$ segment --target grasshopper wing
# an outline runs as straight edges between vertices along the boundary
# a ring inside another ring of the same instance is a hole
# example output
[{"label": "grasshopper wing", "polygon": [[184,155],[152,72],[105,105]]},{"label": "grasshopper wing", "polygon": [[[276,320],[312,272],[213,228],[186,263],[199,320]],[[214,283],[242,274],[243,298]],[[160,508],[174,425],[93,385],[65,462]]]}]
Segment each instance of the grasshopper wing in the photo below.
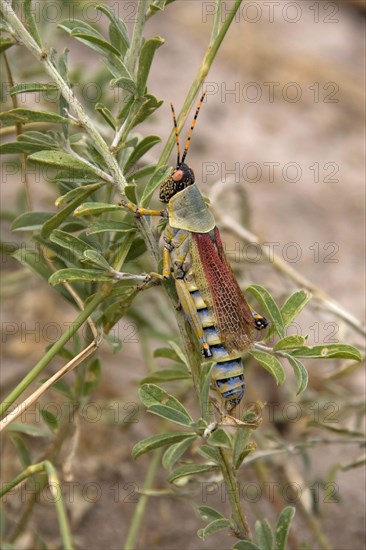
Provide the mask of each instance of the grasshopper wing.
[{"label": "grasshopper wing", "polygon": [[223,343],[229,352],[236,351],[244,351],[249,349],[253,343],[255,323],[251,312],[224,252],[219,232],[216,226],[210,233],[192,233],[192,241],[191,252],[193,269],[197,286],[210,312],[215,320],[215,327]]}]

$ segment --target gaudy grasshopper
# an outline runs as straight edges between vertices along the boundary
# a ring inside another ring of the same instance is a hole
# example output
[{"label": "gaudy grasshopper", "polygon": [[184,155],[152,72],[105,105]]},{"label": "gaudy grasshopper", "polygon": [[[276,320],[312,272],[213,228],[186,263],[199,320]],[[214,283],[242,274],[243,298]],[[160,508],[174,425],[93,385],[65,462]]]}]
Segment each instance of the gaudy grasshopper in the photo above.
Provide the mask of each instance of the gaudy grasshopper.
[{"label": "gaudy grasshopper", "polygon": [[199,342],[203,355],[216,361],[212,376],[217,388],[225,401],[225,405],[228,411],[232,410],[241,400],[244,394],[245,386],[241,355],[252,347],[255,329],[260,330],[268,326],[268,321],[249,306],[226,258],[218,229],[213,216],[206,204],[195,182],[194,172],[185,162],[195,123],[204,98],[204,93],[199,103],[188,135],[183,154],[181,159],[177,124],[173,106],[171,104],[177,149],[177,164],[175,169],[161,184],[159,197],[162,202],[167,204],[167,209],[162,211],[139,208],[130,203],[122,203],[139,216],[163,216],[169,219],[164,231],[163,278],[168,278],[173,275],[178,296],[183,310]]}]

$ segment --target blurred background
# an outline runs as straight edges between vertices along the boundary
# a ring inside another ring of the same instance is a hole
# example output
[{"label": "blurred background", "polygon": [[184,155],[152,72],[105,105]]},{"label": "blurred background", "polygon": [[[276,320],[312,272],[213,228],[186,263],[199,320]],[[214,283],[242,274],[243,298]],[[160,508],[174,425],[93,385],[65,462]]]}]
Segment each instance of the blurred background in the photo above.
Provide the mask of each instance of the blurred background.
[{"label": "blurred background", "polygon": [[[281,304],[300,284],[266,258],[263,249],[271,250],[287,265],[330,296],[362,323],[364,318],[365,272],[364,264],[365,236],[365,96],[365,3],[361,1],[243,2],[206,80],[207,95],[196,126],[188,158],[203,193],[211,198],[218,221],[224,214],[243,225],[264,243],[262,250],[239,239],[225,227],[222,240],[243,288],[253,283],[265,285]],[[64,447],[65,458],[72,450],[75,485],[69,505],[77,548],[121,548],[151,457],[145,456],[133,462],[130,456],[133,443],[160,430],[158,420],[147,416],[137,398],[138,384],[154,363],[153,352],[163,342],[145,338],[143,318],[152,320],[162,333],[175,319],[166,309],[162,290],[154,287],[137,299],[131,316],[118,324],[118,335],[123,341],[123,348],[115,355],[105,343],[100,351],[103,367],[101,383],[91,400],[104,408],[103,418],[93,421],[86,414],[78,419],[78,442]],[[346,440],[337,444],[316,446],[300,456],[280,455],[262,466],[246,468],[241,479],[245,507],[252,525],[256,517],[273,519],[286,501],[279,489],[270,499],[263,489],[265,483],[291,480],[303,488],[302,497],[293,500],[297,509],[292,548],[322,548],[317,530],[324,532],[335,550],[364,548],[365,470],[358,468],[336,474],[339,465],[351,462],[360,454],[357,446]],[[259,450],[268,449],[278,441],[297,442],[311,433],[305,423],[316,415],[334,414],[337,427],[360,428],[365,379],[361,366],[340,377],[333,376],[339,365],[337,361],[315,362],[309,365],[309,390],[297,400],[294,381],[279,389],[263,369],[251,367],[247,375],[247,400],[277,403],[275,422],[265,413]],[[214,2],[179,0],[154,16],[146,25],[145,36],[161,35],[166,42],[157,52],[148,83],[149,91],[165,101],[161,108],[137,129],[142,135],[159,134],[163,141],[148,155],[157,160],[172,127],[169,100],[179,112],[207,46],[212,28]],[[39,327],[71,321],[75,314],[54,291],[8,257],[4,261],[2,323],[34,328],[34,336],[21,330],[5,335],[2,356],[2,391],[6,395],[40,357],[49,341]],[[190,503],[199,502],[225,510],[229,506],[219,480],[212,479],[213,495],[206,493],[207,485],[183,487],[177,495],[150,498],[138,548],[189,549],[229,547],[235,541],[221,534],[202,542],[194,534],[202,526]],[[40,27],[47,47],[52,45],[59,53],[67,45],[74,82],[103,82],[103,67],[90,51],[57,28],[58,23],[69,16],[72,2],[58,2],[60,12],[41,12]],[[361,346],[360,334],[317,302],[302,314],[292,333],[308,334],[314,344],[340,341]],[[22,202],[22,184],[17,171],[11,176],[13,157],[4,157],[2,195],[3,241],[13,243],[21,238],[9,232],[9,217]],[[52,549],[59,545],[53,506],[43,498],[28,529],[20,536],[18,548],[33,548],[37,531]],[[36,81],[38,66],[23,49],[13,47],[8,54],[16,81]],[[35,209],[52,210],[56,192],[51,185],[42,185],[30,171]],[[132,30],[136,6],[135,2],[107,2]],[[94,2],[75,2],[75,16],[93,24]],[[12,459],[12,448],[4,447],[4,479],[10,479],[20,468]],[[336,499],[326,500],[322,490],[319,503],[313,493],[327,481],[336,482]],[[281,412],[287,402],[296,403],[301,413],[296,422],[287,421]],[[16,521],[21,501],[8,497],[6,507]],[[170,490],[165,471],[161,470],[154,488]],[[263,490],[258,499],[246,487],[255,482]],[[82,95],[93,111],[98,97]],[[85,498],[87,489],[92,492],[95,483],[100,488],[95,497]],[[313,435],[327,440],[329,435],[314,428]],[[308,519],[310,508],[320,522],[315,525]],[[187,397],[188,406],[195,410],[194,398]],[[188,123],[181,138],[182,144],[189,128]]]}]

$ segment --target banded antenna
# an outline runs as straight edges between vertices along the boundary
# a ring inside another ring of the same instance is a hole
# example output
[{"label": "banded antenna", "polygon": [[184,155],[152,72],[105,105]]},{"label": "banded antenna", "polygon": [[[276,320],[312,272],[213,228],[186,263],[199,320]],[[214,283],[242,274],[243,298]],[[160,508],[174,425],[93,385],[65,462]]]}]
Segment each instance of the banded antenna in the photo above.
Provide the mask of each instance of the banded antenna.
[{"label": "banded antenna", "polygon": [[179,137],[177,124],[175,112],[174,107],[172,103],[170,103],[173,119],[175,134],[175,140],[177,148],[177,168],[180,164],[180,150]]},{"label": "banded antenna", "polygon": [[193,119],[191,125],[188,135],[183,153],[182,159],[180,161],[180,151],[179,136],[177,122],[174,107],[172,103],[170,103],[173,119],[175,134],[175,140],[177,148],[177,167],[179,167],[184,161],[187,155],[190,144],[191,139],[196,122],[201,107],[206,94],[206,92],[204,92],[199,102]]},{"label": "banded antenna", "polygon": [[182,158],[181,163],[183,163],[187,155],[191,139],[196,122],[198,115],[199,112],[206,94],[206,92],[204,92],[199,102],[193,119],[191,125],[188,135],[183,154]]}]

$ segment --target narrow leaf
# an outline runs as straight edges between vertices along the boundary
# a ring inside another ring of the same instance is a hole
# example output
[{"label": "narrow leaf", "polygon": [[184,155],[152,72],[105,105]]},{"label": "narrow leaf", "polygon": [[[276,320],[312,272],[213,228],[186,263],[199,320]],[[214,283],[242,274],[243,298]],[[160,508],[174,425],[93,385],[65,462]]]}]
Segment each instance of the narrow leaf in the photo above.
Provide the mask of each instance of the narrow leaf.
[{"label": "narrow leaf", "polygon": [[173,349],[169,348],[158,348],[154,351],[153,355],[156,359],[156,357],[168,358],[174,361],[179,362],[183,364],[186,364],[182,360],[181,358]]},{"label": "narrow leaf", "polygon": [[168,343],[170,345],[177,355],[182,363],[184,363],[189,369],[189,362],[187,357],[181,347],[175,342],[171,340],[169,340]]},{"label": "narrow leaf", "polygon": [[148,136],[140,141],[127,160],[124,169],[127,173],[141,157],[154,146],[162,140],[157,136]]},{"label": "narrow leaf", "polygon": [[49,83],[33,82],[35,83],[21,83],[14,86],[10,88],[9,92],[12,97],[18,94],[34,92],[38,93],[43,92],[49,93],[50,92],[56,92],[59,90],[55,84]]},{"label": "narrow leaf", "polygon": [[39,122],[62,123],[68,123],[69,119],[66,118],[55,113],[31,110],[29,109],[15,108],[5,112],[0,113],[0,126],[9,126],[17,124],[26,124],[32,122]]},{"label": "narrow leaf", "polygon": [[123,56],[129,47],[130,46],[127,28],[123,21],[115,16],[114,12],[110,7],[105,4],[101,4],[97,6],[96,5],[96,9],[102,11],[109,19],[111,23],[110,28],[110,35],[111,33],[111,28],[113,28],[118,36],[120,42],[119,47],[119,55]]},{"label": "narrow leaf", "polygon": [[138,442],[133,448],[131,453],[133,458],[135,459],[145,453],[160,447],[173,444],[184,440],[192,437],[197,435],[193,433],[173,432],[172,433],[155,435]]},{"label": "narrow leaf", "polygon": [[251,430],[247,428],[243,428],[236,431],[234,439],[233,452],[233,465],[235,470],[239,469],[240,466],[244,457],[242,455],[247,445],[249,438],[251,434]]},{"label": "narrow leaf", "polygon": [[117,126],[117,122],[111,112],[106,106],[101,103],[97,103],[95,106],[95,110],[100,113],[111,128],[115,130]]},{"label": "narrow leaf", "polygon": [[156,169],[156,164],[149,164],[139,169],[134,172],[130,173],[127,177],[128,182],[129,181],[134,181],[143,178],[152,174]]},{"label": "narrow leaf", "polygon": [[286,358],[289,362],[294,372],[296,378],[297,384],[297,389],[296,396],[303,392],[306,388],[308,384],[308,373],[305,367],[300,360],[290,354],[286,354]]},{"label": "narrow leaf", "polygon": [[276,381],[277,385],[281,385],[284,381],[286,377],[285,372],[282,365],[277,358],[270,354],[266,352],[260,351],[251,351],[250,354],[267,370],[273,375]]},{"label": "narrow leaf", "polygon": [[23,0],[23,6],[26,25],[29,32],[32,37],[36,42],[40,48],[43,48],[41,39],[39,34],[34,17],[34,10],[32,7],[32,0]]},{"label": "narrow leaf", "polygon": [[203,529],[199,529],[197,533],[198,537],[204,540],[207,536],[212,535],[218,532],[219,531],[229,528],[231,524],[229,520],[225,518],[221,518],[215,520],[210,523]]},{"label": "narrow leaf", "polygon": [[153,0],[151,1],[150,2],[150,10],[154,13],[159,10],[159,11],[163,11],[165,6],[166,0]]},{"label": "narrow leaf", "polygon": [[46,212],[39,212],[33,211],[31,212],[26,212],[17,217],[12,223],[11,226],[12,231],[36,231],[40,230],[44,223],[51,219],[54,213]]},{"label": "narrow leaf", "polygon": [[175,408],[170,407],[165,405],[159,405],[152,405],[148,408],[148,412],[155,414],[170,421],[184,426],[189,427],[193,421],[193,420],[190,416]]},{"label": "narrow leaf", "polygon": [[139,391],[139,395],[141,400],[147,408],[156,405],[165,405],[174,409],[180,412],[187,418],[191,419],[190,415],[183,405],[174,397],[158,386],[151,384],[144,384]]},{"label": "narrow leaf", "polygon": [[89,282],[113,281],[112,276],[104,272],[95,270],[91,270],[72,268],[64,269],[55,272],[49,279],[49,283],[53,286],[66,282],[78,281]]},{"label": "narrow leaf", "polygon": [[[152,114],[156,110],[162,105],[163,101],[158,99],[154,96],[150,94],[146,94],[143,99],[142,103],[139,108],[131,123],[131,128],[133,128],[142,122]],[[119,116],[128,116],[123,109]],[[136,101],[133,97],[132,99],[132,103]]]},{"label": "narrow leaf", "polygon": [[150,69],[155,51],[164,43],[164,39],[160,37],[156,37],[146,41],[143,46],[141,50],[139,61],[138,71],[137,76],[137,90],[141,97],[144,93],[147,80]]},{"label": "narrow leaf", "polygon": [[137,92],[136,84],[135,83],[131,78],[124,76],[110,80],[110,86],[112,89],[117,87],[125,90],[133,96],[135,96]]},{"label": "narrow leaf", "polygon": [[259,520],[255,522],[256,539],[261,549],[262,550],[274,550],[274,537],[269,523],[267,519],[260,521]]},{"label": "narrow leaf", "polygon": [[41,415],[46,424],[53,430],[56,430],[58,427],[58,421],[56,416],[48,410],[46,409],[41,409]]},{"label": "narrow leaf", "polygon": [[103,257],[99,251],[92,249],[88,249],[83,252],[83,256],[85,260],[86,263],[89,263],[103,270],[111,272],[113,271],[113,268],[108,264],[107,260]]},{"label": "narrow leaf", "polygon": [[21,462],[23,468],[27,468],[31,463],[32,465],[32,457],[29,449],[25,442],[24,442],[23,438],[16,434],[11,437],[11,440],[16,449],[19,458]]},{"label": "narrow leaf", "polygon": [[239,469],[242,463],[248,455],[255,451],[257,447],[256,443],[252,442],[250,442],[241,450],[235,458],[236,460],[234,464],[235,469]]},{"label": "narrow leaf", "polygon": [[207,460],[211,461],[218,465],[220,465],[221,456],[220,458],[220,456],[217,448],[211,447],[208,445],[202,445],[198,448],[197,452]]},{"label": "narrow leaf", "polygon": [[213,521],[217,519],[223,519],[224,517],[220,512],[215,509],[208,506],[200,506],[196,509],[200,515],[201,519],[204,521]]},{"label": "narrow leaf", "polygon": [[44,259],[41,252],[39,250],[29,249],[21,247],[20,249],[13,253],[13,257],[21,263],[26,266],[37,275],[46,281],[52,273],[51,269]]},{"label": "narrow leaf", "polygon": [[307,358],[317,358],[321,359],[336,358],[343,358],[356,360],[361,362],[362,358],[359,350],[352,345],[340,344],[328,344],[330,345],[309,346],[305,346],[298,349],[292,351],[291,354],[293,356]]},{"label": "narrow leaf", "polygon": [[252,285],[246,290],[254,295],[258,302],[265,308],[268,313],[276,331],[281,338],[285,338],[285,327],[283,318],[280,310],[269,292],[263,287],[259,285]]},{"label": "narrow leaf", "polygon": [[16,44],[16,41],[9,37],[1,36],[0,37],[0,53],[2,53],[12,46]]},{"label": "narrow leaf", "polygon": [[312,296],[310,292],[303,290],[301,290],[294,293],[290,296],[282,307],[281,312],[285,327],[289,326],[293,320],[297,317],[306,304],[308,303]]},{"label": "narrow leaf", "polygon": [[42,228],[41,234],[43,238],[47,239],[49,237],[53,230],[58,228],[62,223],[80,204],[84,202],[86,198],[94,192],[96,188],[93,184],[92,186],[85,186],[85,188],[81,188],[80,192],[76,194],[76,189],[72,190],[70,193],[74,192],[73,197],[63,209],[59,211],[51,218],[45,222]]},{"label": "narrow leaf", "polygon": [[15,141],[17,142],[12,142],[0,144],[0,154],[29,154],[37,152],[44,149],[44,145],[42,145],[21,141]]},{"label": "narrow leaf", "polygon": [[71,32],[70,36],[80,39],[84,44],[88,45],[94,49],[93,46],[94,45],[98,46],[97,51],[106,55],[112,53],[118,56],[119,52],[114,46],[107,41],[96,34],[87,33],[77,28]]},{"label": "narrow leaf", "polygon": [[275,534],[275,550],[286,550],[287,542],[288,537],[291,526],[292,521],[294,517],[296,511],[295,507],[289,506],[283,509],[279,517],[276,525]]},{"label": "narrow leaf", "polygon": [[301,347],[305,345],[306,341],[304,337],[295,335],[291,335],[286,337],[282,339],[274,345],[273,349],[274,351],[283,350],[293,349]]},{"label": "narrow leaf", "polygon": [[50,434],[48,428],[38,425],[34,425],[22,423],[13,422],[7,426],[7,431],[23,433],[29,436],[34,437],[49,437]]},{"label": "narrow leaf", "polygon": [[87,185],[79,186],[69,191],[63,195],[57,198],[54,205],[58,208],[63,205],[68,203],[73,200],[76,196],[83,195],[83,197],[86,192],[89,195],[100,188],[106,184],[106,182],[100,182],[94,183]]},{"label": "narrow leaf", "polygon": [[170,446],[165,452],[162,459],[162,463],[165,469],[170,470],[197,438],[197,436],[191,436],[180,442]]},{"label": "narrow leaf", "polygon": [[100,360],[97,358],[92,361],[87,371],[86,377],[83,382],[82,393],[84,397],[91,395],[95,391],[99,385],[102,371],[101,366]]},{"label": "narrow leaf", "polygon": [[169,476],[168,481],[170,482],[174,482],[180,478],[194,475],[198,475],[203,474],[207,472],[217,471],[219,468],[215,465],[193,464],[185,465],[174,470],[172,474]]},{"label": "narrow leaf", "polygon": [[84,252],[92,247],[91,245],[80,239],[66,232],[61,230],[55,229],[50,236],[50,240],[54,243],[68,250],[81,261],[84,257]]},{"label": "narrow leaf", "polygon": [[92,167],[85,163],[75,158],[73,155],[59,151],[40,151],[29,156],[28,160],[42,164],[53,166],[57,168],[63,168],[69,171],[74,171],[80,173],[95,173]]},{"label": "narrow leaf", "polygon": [[170,166],[163,165],[156,170],[147,184],[144,189],[141,199],[140,203],[142,207],[146,207],[149,205],[151,197],[156,189],[169,174],[172,170]]},{"label": "narrow leaf", "polygon": [[86,202],[78,207],[74,212],[74,216],[81,216],[96,215],[104,213],[104,212],[121,211],[121,207],[120,206],[107,203],[93,202]]},{"label": "narrow leaf", "polygon": [[229,436],[226,431],[221,428],[219,428],[213,432],[209,437],[207,441],[211,445],[218,447],[223,447],[228,449],[232,449],[232,442]]},{"label": "narrow leaf", "polygon": [[125,288],[126,295],[121,299],[117,302],[115,302],[108,306],[103,312],[103,329],[105,334],[109,334],[111,330],[120,319],[125,316],[127,312],[130,308],[131,304],[137,293],[136,287],[136,283],[131,280],[130,283],[133,288],[127,289]]},{"label": "narrow leaf", "polygon": [[97,234],[105,232],[122,233],[128,234],[129,233],[135,233],[135,229],[131,227],[131,225],[125,222],[109,221],[105,221],[95,222],[91,224],[88,228],[87,233],[91,235]]},{"label": "narrow leaf", "polygon": [[18,141],[42,145],[44,149],[51,148],[57,148],[58,150],[59,145],[57,140],[53,133],[47,132],[46,133],[37,131],[27,130],[29,131],[25,131],[17,137]]}]

